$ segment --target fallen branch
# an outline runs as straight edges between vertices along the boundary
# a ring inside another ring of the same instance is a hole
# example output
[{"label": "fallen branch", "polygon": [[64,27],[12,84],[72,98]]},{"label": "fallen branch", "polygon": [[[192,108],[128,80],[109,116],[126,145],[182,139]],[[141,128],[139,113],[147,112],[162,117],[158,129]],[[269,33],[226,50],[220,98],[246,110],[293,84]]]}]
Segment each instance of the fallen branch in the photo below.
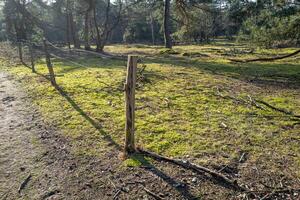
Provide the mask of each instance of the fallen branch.
[{"label": "fallen branch", "polygon": [[[300,191],[300,189],[292,189],[286,188],[288,189],[280,189],[269,191],[267,192],[273,192],[271,193],[276,194],[291,193],[299,193]],[[258,191],[261,192],[265,192],[263,191]]]},{"label": "fallen branch", "polygon": [[21,192],[26,186],[29,182],[32,176],[33,175],[29,174],[26,179],[22,182],[18,190],[19,195]]},{"label": "fallen branch", "polygon": [[217,92],[216,95],[226,99],[230,99],[240,103],[247,104],[249,104],[259,109],[264,110],[265,110],[264,108],[257,104],[255,100],[248,95],[249,101],[245,100],[241,98],[239,98],[232,96],[228,95],[224,95],[220,92],[219,88],[217,88]]},{"label": "fallen branch", "polygon": [[261,58],[249,59],[245,60],[235,59],[227,59],[234,62],[245,63],[252,62],[263,61],[267,62],[277,60],[283,59],[294,56],[300,53],[300,49],[298,50],[297,50],[294,52],[293,53],[282,56],[271,57],[267,58]]},{"label": "fallen branch", "polygon": [[224,175],[215,171],[202,166],[201,166],[181,160],[168,158],[154,153],[152,152],[147,151],[140,148],[137,148],[138,152],[145,155],[146,156],[156,159],[156,160],[168,162],[182,167],[186,169],[188,169],[198,173],[203,173],[203,172],[209,175],[217,180],[222,182],[228,186],[238,191],[244,192],[249,190],[239,185],[238,184],[235,180],[232,180]]},{"label": "fallen branch", "polygon": [[143,188],[147,194],[148,194],[153,197],[157,200],[163,200],[163,198],[162,198],[149,190],[147,188],[143,187]]},{"label": "fallen branch", "polygon": [[300,115],[295,115],[292,111],[288,111],[282,108],[278,108],[262,100],[258,100],[254,98],[253,98],[249,95],[248,94],[249,101],[245,100],[241,98],[233,97],[235,96],[226,95],[222,94],[218,88],[217,91],[216,95],[226,99],[230,99],[236,101],[240,103],[249,104],[257,108],[262,110],[266,110],[265,108],[258,104],[258,103],[262,104],[267,107],[275,111],[283,113],[287,115],[289,115],[289,117],[299,118],[300,120]]},{"label": "fallen branch", "polygon": [[116,200],[120,194],[121,192],[121,190],[117,190],[117,191],[114,196],[113,199],[114,200]]},{"label": "fallen branch", "polygon": [[59,193],[61,192],[58,190],[52,190],[54,191],[50,191],[45,194],[41,199],[44,199],[42,200],[47,199],[50,197]]},{"label": "fallen branch", "polygon": [[264,105],[271,109],[276,111],[279,112],[283,113],[287,115],[289,115],[296,118],[300,118],[300,115],[295,115],[292,111],[288,111],[284,109],[275,107],[276,106],[273,106],[266,102],[262,100],[255,100],[255,101]]},{"label": "fallen branch", "polygon": [[262,198],[261,199],[268,197],[266,198],[269,198],[274,195],[283,194],[288,194],[299,193],[300,191],[300,189],[296,189],[284,188],[285,189],[281,189],[267,190],[263,190],[255,191],[251,190],[246,193],[248,193],[255,194],[253,193],[260,194],[267,194]]}]

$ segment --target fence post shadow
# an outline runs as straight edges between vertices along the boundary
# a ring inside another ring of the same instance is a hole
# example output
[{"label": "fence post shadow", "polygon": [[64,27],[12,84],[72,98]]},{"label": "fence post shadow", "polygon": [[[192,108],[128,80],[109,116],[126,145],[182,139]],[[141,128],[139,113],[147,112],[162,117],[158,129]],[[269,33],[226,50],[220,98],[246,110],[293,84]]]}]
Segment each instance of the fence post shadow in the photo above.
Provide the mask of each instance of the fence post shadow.
[{"label": "fence post shadow", "polygon": [[134,159],[138,160],[142,165],[142,167],[145,171],[149,172],[157,177],[158,177],[168,184],[169,186],[179,192],[183,198],[184,197],[186,199],[193,200],[200,199],[189,192],[189,186],[186,184],[176,180],[168,175],[166,173],[159,169],[149,161],[142,155],[137,153],[131,155],[131,158]]},{"label": "fence post shadow", "polygon": [[[143,167],[143,169],[151,173],[165,181],[166,183],[176,190],[184,197],[187,199],[200,199],[189,192],[189,187],[186,183],[182,183],[178,181],[166,174],[161,170],[154,166],[151,162],[146,159],[147,156],[137,153],[131,156],[132,159],[135,159],[141,163]],[[203,172],[202,174],[196,173],[197,175],[194,176],[201,176],[202,179],[208,181],[217,186],[219,186],[229,190],[236,191],[236,189],[229,185],[216,178],[210,176]],[[175,166],[171,164],[167,164],[171,167]],[[163,163],[166,164],[168,163]]]}]

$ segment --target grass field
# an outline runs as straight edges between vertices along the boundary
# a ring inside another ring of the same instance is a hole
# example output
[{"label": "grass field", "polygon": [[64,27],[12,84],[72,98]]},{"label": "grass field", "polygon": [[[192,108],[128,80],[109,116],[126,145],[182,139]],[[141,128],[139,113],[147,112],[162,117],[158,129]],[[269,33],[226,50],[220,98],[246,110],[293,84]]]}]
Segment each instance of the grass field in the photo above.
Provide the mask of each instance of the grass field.
[{"label": "grass field", "polygon": [[[242,45],[220,43],[205,45],[176,46],[172,52],[158,46],[134,45],[117,45],[107,46],[105,50],[112,53],[121,54],[138,54],[142,61],[139,65],[139,69],[146,65],[145,71],[139,75],[138,87],[136,97],[137,104],[136,119],[136,137],[138,145],[158,153],[173,157],[186,158],[196,163],[214,166],[224,166],[240,159],[244,155],[243,175],[250,177],[252,172],[251,166],[259,167],[263,174],[300,178],[300,131],[299,120],[290,116],[261,105],[262,109],[257,108],[251,103],[250,99],[262,100],[276,107],[291,111],[300,116],[300,60],[299,56],[269,63],[261,62],[242,64],[232,63],[226,59],[234,57],[239,59],[274,56],[293,52],[294,49],[285,49],[273,50],[257,49],[251,50]],[[99,156],[108,151],[115,149],[121,149],[124,141],[124,129],[125,119],[123,86],[126,72],[126,61],[113,59],[87,58],[80,58],[72,60],[85,66],[76,65],[65,60],[53,59],[54,68],[58,84],[62,88],[60,92],[54,89],[42,75],[47,75],[47,69],[43,59],[37,61],[36,67],[38,74],[32,74],[31,70],[21,65],[14,67],[5,67],[21,82],[31,95],[34,102],[38,107],[48,123],[54,125],[60,130],[64,136],[70,139],[75,154]],[[139,159],[132,158],[123,164],[130,166],[136,166],[141,165]]]}]

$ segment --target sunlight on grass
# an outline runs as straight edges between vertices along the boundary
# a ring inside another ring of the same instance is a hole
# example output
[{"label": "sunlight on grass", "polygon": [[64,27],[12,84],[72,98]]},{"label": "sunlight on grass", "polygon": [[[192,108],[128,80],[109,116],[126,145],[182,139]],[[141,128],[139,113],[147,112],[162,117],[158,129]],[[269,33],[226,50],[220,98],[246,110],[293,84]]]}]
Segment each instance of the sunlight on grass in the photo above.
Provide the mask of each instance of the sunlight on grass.
[{"label": "sunlight on grass", "polygon": [[[239,65],[226,62],[224,58],[216,56],[212,61],[211,56],[221,54],[218,49],[228,48],[232,46],[223,47],[210,45],[198,46],[178,46],[173,49],[181,54],[172,57],[158,56],[163,48],[140,45],[127,46],[117,45],[107,47],[107,50],[119,53],[132,53],[138,51],[145,54],[150,54],[155,57],[143,58],[146,65],[145,75],[147,82],[140,83],[137,93],[136,131],[138,144],[155,152],[174,157],[190,156],[202,163],[225,163],[229,160],[238,156],[240,152],[249,152],[250,158],[254,161],[267,152],[275,152],[283,156],[293,154],[289,165],[299,172],[299,141],[300,137],[298,128],[290,128],[294,122],[281,114],[270,110],[260,110],[248,105],[242,104],[230,99],[222,98],[216,94],[218,90],[246,100],[249,96],[264,100],[274,105],[300,113],[300,101],[299,88],[300,72],[299,61],[290,60],[273,63],[258,63]],[[126,70],[124,61],[96,58],[76,60],[87,67],[80,67],[58,60],[53,60],[55,72],[58,76],[57,81],[62,90],[60,92],[51,87],[48,81],[40,75],[32,74],[30,70],[22,66],[7,69],[18,78],[31,95],[35,104],[39,107],[47,122],[56,126],[71,142],[75,153],[87,155],[99,155],[113,149],[120,149],[123,144],[125,119],[124,108],[123,86]],[[187,58],[181,55],[185,52],[195,52],[199,50],[210,57],[201,55],[195,58]],[[46,75],[47,69],[42,59],[36,67],[39,74]],[[131,159],[126,161],[126,166],[139,166],[141,162]],[[278,85],[279,80],[290,83],[291,88]],[[285,53],[291,50],[280,50]]]}]

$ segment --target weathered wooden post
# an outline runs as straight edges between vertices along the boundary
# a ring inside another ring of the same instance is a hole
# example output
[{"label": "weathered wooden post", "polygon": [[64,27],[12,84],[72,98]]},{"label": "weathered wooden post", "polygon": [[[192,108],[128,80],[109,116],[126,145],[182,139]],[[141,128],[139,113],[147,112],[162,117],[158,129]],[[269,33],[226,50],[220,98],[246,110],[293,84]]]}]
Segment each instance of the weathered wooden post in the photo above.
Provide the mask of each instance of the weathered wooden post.
[{"label": "weathered wooden post", "polygon": [[125,86],[125,108],[126,120],[125,129],[126,133],[125,140],[125,153],[130,154],[130,153],[134,153],[136,149],[135,148],[135,95],[136,81],[137,61],[137,56],[133,56],[129,55],[128,57],[127,74]]},{"label": "weathered wooden post", "polygon": [[20,41],[18,41],[18,48],[19,58],[21,63],[25,63],[23,61],[23,55],[22,42]]},{"label": "weathered wooden post", "polygon": [[31,64],[32,72],[34,73],[37,71],[35,71],[34,56],[33,47],[32,43],[28,43],[30,44],[28,45],[30,54]]},{"label": "weathered wooden post", "polygon": [[55,76],[52,64],[50,59],[50,55],[48,51],[48,48],[46,39],[43,39],[44,46],[44,50],[46,59],[46,62],[49,73],[51,83],[53,86],[57,86],[55,78]]}]

